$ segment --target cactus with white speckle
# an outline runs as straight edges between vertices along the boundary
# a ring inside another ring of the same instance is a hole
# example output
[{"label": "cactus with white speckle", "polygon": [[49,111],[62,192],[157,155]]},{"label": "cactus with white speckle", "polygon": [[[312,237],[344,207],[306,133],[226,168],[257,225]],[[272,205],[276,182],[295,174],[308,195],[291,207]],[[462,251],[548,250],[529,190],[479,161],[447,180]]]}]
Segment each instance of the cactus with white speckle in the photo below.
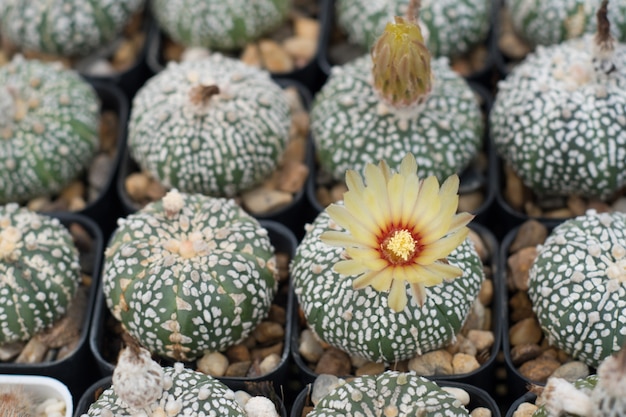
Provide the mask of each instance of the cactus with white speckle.
[{"label": "cactus with white speckle", "polygon": [[121,33],[133,14],[141,10],[145,4],[144,0],[3,0],[0,9],[0,31],[3,36],[23,51],[37,52],[55,56],[70,57],[79,57],[91,54],[111,44]]},{"label": "cactus with white speckle", "polygon": [[290,4],[290,0],[259,0],[252,2],[245,0],[226,1],[220,0],[156,0],[152,2],[151,9],[161,28],[174,40],[185,46],[196,46],[225,51],[231,51],[243,47],[247,43],[255,40],[277,27],[286,19]]},{"label": "cactus with white speckle", "polygon": [[204,59],[181,62],[170,62],[164,70],[149,80],[138,92],[133,102],[129,123],[128,144],[132,158],[167,188],[176,188],[182,192],[231,197],[260,183],[276,170],[288,140],[291,117],[289,102],[282,88],[274,82],[266,71],[251,67],[236,59],[216,53]]},{"label": "cactus with white speckle", "polygon": [[610,34],[605,10],[603,15],[598,12],[598,18],[603,20],[603,33],[591,34],[546,47],[539,47],[512,70],[507,77],[498,83],[498,90],[490,116],[491,133],[498,153],[515,174],[539,197],[576,195],[582,197],[609,200],[626,185],[626,52],[626,44],[615,42]]},{"label": "cactus with white speckle", "polygon": [[81,278],[78,251],[69,232],[57,219],[33,212],[14,203],[10,203],[0,207],[0,314],[2,321],[0,328],[0,344],[28,340],[35,334],[50,326],[65,314],[77,291]]},{"label": "cactus with white speckle", "polygon": [[[486,41],[491,22],[492,0],[423,0],[420,13],[421,25],[427,37],[427,46],[435,57],[445,56],[451,58],[468,53],[474,47]],[[411,0],[336,0],[335,5],[338,24],[347,34],[351,41],[368,49],[372,46],[392,16],[405,15],[406,11]]]},{"label": "cactus with white speckle", "polygon": [[210,197],[197,194],[184,194],[172,189],[162,200],[149,204],[139,211],[120,220],[106,250],[103,274],[103,287],[107,304],[113,315],[138,342],[155,354],[178,361],[190,361],[208,351],[221,351],[242,341],[268,313],[277,288],[277,270],[274,250],[266,230],[232,200]]},{"label": "cactus with white speckle", "polygon": [[321,417],[385,416],[413,416],[434,417],[438,416],[461,417],[469,417],[469,411],[458,401],[456,397],[433,382],[414,373],[404,373],[393,371],[387,371],[379,375],[370,375],[353,378],[344,384],[340,385],[322,398],[308,414],[307,417]]},{"label": "cactus with white speckle", "polygon": [[[510,12],[514,29],[524,39],[532,46],[557,44],[566,40],[579,37],[586,33],[594,33],[597,28],[595,14],[600,5],[602,0],[554,0],[550,1],[538,0],[505,0],[505,4]],[[608,6],[614,35],[620,42],[626,42],[626,2],[615,0],[610,2]]]},{"label": "cactus with white speckle", "polygon": [[415,156],[423,176],[433,175],[441,180],[466,168],[479,152],[483,142],[483,125],[482,114],[477,97],[465,80],[451,69],[446,58],[432,59],[426,46],[420,29],[414,19],[396,17],[395,21],[388,24],[372,49],[372,53],[340,66],[333,67],[330,77],[316,96],[311,109],[311,130],[321,170],[330,174],[334,180],[341,181],[347,169],[361,170],[367,163],[385,160],[395,165],[409,152]]},{"label": "cactus with white speckle", "polygon": [[620,349],[626,342],[626,213],[597,213],[590,210],[586,215],[567,220],[554,229],[540,248],[537,256],[529,272],[529,295],[536,315],[549,343],[590,366],[597,367],[602,360]]},{"label": "cactus with white speckle", "polygon": [[100,108],[100,102],[94,89],[74,71],[64,69],[57,64],[25,59],[18,55],[8,64],[0,68],[0,202],[22,202],[35,197],[51,195],[59,191],[82,173],[92,160],[97,150]]}]

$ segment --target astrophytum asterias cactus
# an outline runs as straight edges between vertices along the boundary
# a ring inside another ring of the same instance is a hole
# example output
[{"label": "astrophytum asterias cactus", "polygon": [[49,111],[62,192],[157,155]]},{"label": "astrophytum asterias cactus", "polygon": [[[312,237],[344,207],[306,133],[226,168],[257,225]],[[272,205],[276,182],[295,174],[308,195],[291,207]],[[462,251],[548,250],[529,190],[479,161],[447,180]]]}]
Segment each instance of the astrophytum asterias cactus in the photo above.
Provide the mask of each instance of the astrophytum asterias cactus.
[{"label": "astrophytum asterias cactus", "polygon": [[112,386],[106,389],[81,417],[140,416],[158,417],[177,416],[210,416],[245,417],[246,414],[237,401],[234,392],[218,380],[201,372],[186,368],[180,362],[171,367],[163,367],[151,360],[149,351],[141,348],[139,352],[133,352],[127,347],[122,352],[112,380]]},{"label": "astrophytum asterias cactus", "polygon": [[78,288],[81,278],[78,251],[68,230],[55,218],[35,213],[14,203],[0,206],[0,318],[0,344],[30,339],[36,333],[48,327],[65,314]]},{"label": "astrophytum asterias cactus", "polygon": [[555,228],[538,251],[538,255],[529,271],[529,296],[540,324],[548,338],[548,342],[589,365],[595,367],[605,358],[620,349],[626,342],[626,213],[598,213],[590,211],[585,215],[567,220]]},{"label": "astrophytum asterias cactus", "polygon": [[[594,15],[603,0],[554,0],[550,1],[536,0],[505,0],[505,4],[510,12],[514,29],[524,39],[532,46],[556,44],[566,40],[579,37],[586,33],[594,33],[597,29],[597,21]],[[626,2],[615,0],[608,5],[611,24],[615,38],[622,42],[626,42]]]},{"label": "astrophytum asterias cactus", "polygon": [[197,46],[226,51],[241,48],[247,43],[255,40],[266,34],[277,27],[286,19],[290,6],[290,0],[258,0],[251,2],[247,0],[224,1],[220,0],[154,0],[151,5],[151,9],[161,28],[174,40],[186,46]]},{"label": "astrophytum asterias cactus", "polygon": [[341,181],[347,169],[360,171],[366,163],[383,159],[397,165],[407,152],[414,154],[423,176],[433,175],[441,180],[464,169],[477,154],[482,145],[483,126],[482,115],[477,98],[467,82],[452,70],[446,58],[432,59],[425,47],[420,29],[414,20],[397,17],[394,22],[389,22],[370,53],[342,66],[334,67],[329,78],[315,98],[311,111],[311,130],[321,169],[331,175],[334,180]]},{"label": "astrophytum asterias cactus", "polygon": [[111,44],[121,33],[133,14],[141,10],[146,0],[1,0],[0,5],[0,33],[24,52],[37,52],[55,56],[72,57],[85,56]]},{"label": "astrophytum asterias cactus", "polygon": [[[427,45],[432,54],[437,57],[442,56],[453,57],[467,53],[474,47],[486,40],[491,20],[492,0],[421,0],[420,23],[425,33]],[[347,34],[351,42],[355,43],[369,49],[374,43],[392,16],[404,16],[411,0],[336,0],[335,5],[338,24]]]},{"label": "astrophytum asterias cactus", "polygon": [[469,417],[469,411],[451,394],[432,381],[413,373],[404,373],[393,371],[387,371],[379,375],[370,375],[353,378],[349,381],[339,386],[321,399],[307,417],[340,417],[375,416],[411,416],[434,417],[440,416],[457,417]]},{"label": "astrophytum asterias cactus", "polygon": [[77,177],[91,162],[97,150],[100,102],[94,89],[74,71],[63,69],[60,65],[33,60],[27,60],[18,55],[7,65],[0,67],[0,202],[22,202],[34,197],[51,195],[59,191]]},{"label": "astrophytum asterias cactus", "polygon": [[146,170],[168,188],[176,188],[183,192],[232,197],[240,191],[251,188],[267,178],[276,168],[288,140],[291,121],[289,102],[282,88],[272,80],[268,72],[247,65],[238,60],[215,53],[206,58],[178,63],[171,61],[165,69],[147,81],[134,98],[129,122],[128,143],[131,155],[142,169]]},{"label": "astrophytum asterias cactus", "polygon": [[458,203],[458,176],[450,177],[440,188],[436,177],[417,178],[415,159],[409,155],[404,160],[398,173],[392,172],[383,161],[378,167],[370,163],[364,170],[366,183],[352,170],[345,176],[349,191],[344,194],[344,202],[330,206],[313,220],[297,250],[291,268],[294,290],[311,330],[327,343],[350,354],[378,362],[395,362],[445,346],[455,339],[463,324],[484,278],[481,262],[472,243],[466,237],[469,231],[466,225],[472,218],[468,213],[455,214]]},{"label": "astrophytum asterias cactus", "polygon": [[274,250],[266,230],[232,200],[205,196],[198,194],[184,194],[172,189],[162,200],[149,204],[139,211],[120,220],[106,250],[103,274],[103,287],[107,304],[113,315],[140,344],[158,355],[180,361],[190,361],[208,351],[221,351],[243,340],[268,313],[277,287],[277,271]]},{"label": "astrophytum asterias cactus", "polygon": [[490,116],[491,132],[498,153],[524,183],[539,196],[551,196],[578,195],[582,197],[609,199],[626,184],[626,45],[614,42],[605,26],[604,36],[590,34],[552,46],[540,47],[512,70],[507,77],[498,83],[498,90]]}]

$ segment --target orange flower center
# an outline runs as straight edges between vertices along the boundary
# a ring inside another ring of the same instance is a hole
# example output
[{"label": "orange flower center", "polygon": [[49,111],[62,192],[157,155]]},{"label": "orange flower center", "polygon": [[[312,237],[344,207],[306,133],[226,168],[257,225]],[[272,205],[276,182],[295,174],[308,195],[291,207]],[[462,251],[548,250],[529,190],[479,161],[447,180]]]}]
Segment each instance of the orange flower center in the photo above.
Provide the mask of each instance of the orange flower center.
[{"label": "orange flower center", "polygon": [[396,229],[387,234],[382,240],[379,247],[383,257],[391,263],[396,265],[400,265],[408,263],[414,258],[419,248],[418,241],[411,232],[405,229]]}]

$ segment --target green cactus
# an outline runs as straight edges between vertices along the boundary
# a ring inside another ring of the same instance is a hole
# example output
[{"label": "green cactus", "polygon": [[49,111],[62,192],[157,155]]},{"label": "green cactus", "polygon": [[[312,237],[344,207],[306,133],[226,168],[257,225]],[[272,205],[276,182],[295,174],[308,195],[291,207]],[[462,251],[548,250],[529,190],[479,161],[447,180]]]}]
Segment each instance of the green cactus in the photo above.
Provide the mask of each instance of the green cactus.
[{"label": "green cactus", "polygon": [[620,349],[626,342],[626,214],[618,212],[610,213],[598,213],[590,211],[585,215],[566,220],[552,231],[545,242],[539,249],[538,254],[529,272],[529,295],[536,315],[549,343],[590,366],[596,367],[605,358]]},{"label": "green cactus", "polygon": [[241,0],[225,2],[221,0],[154,0],[151,5],[151,9],[157,21],[165,33],[175,41],[185,46],[196,46],[225,51],[230,51],[242,48],[245,44],[257,39],[280,25],[286,19],[290,4],[290,0],[260,0],[252,2]]},{"label": "green cactus", "polygon": [[78,57],[85,56],[111,44],[121,33],[133,14],[141,10],[144,6],[146,0],[3,0],[0,9],[0,34],[25,52],[30,51],[65,57]]},{"label": "green cactus", "polygon": [[[422,2],[420,15],[422,26],[426,33],[427,45],[432,54],[437,57],[444,56],[451,58],[468,53],[474,47],[482,43],[486,40],[491,21],[492,5],[492,0],[430,0]],[[350,41],[369,49],[375,42],[387,23],[393,16],[404,15],[411,0],[337,0],[335,4],[338,24],[347,34]]]},{"label": "green cactus", "polygon": [[[597,26],[595,14],[603,0],[561,0],[557,1],[531,0],[505,0],[505,4],[510,12],[514,29],[524,39],[532,46],[557,44],[566,40],[579,37],[586,33],[595,33]],[[626,2],[615,0],[609,3],[608,7],[614,35],[620,42],[626,42]]]},{"label": "green cactus", "polygon": [[183,192],[231,197],[260,183],[275,171],[289,137],[291,118],[289,103],[281,87],[270,78],[269,73],[249,66],[236,59],[216,53],[204,59],[178,63],[172,62],[161,72],[149,80],[138,92],[133,102],[129,123],[128,142],[130,153],[142,169],[146,170],[168,188],[176,188]]},{"label": "green cactus", "polygon": [[0,136],[0,202],[23,202],[34,197],[51,195],[59,191],[85,170],[97,151],[100,113],[100,103],[95,90],[74,71],[63,69],[60,65],[25,59],[17,55],[10,63],[0,68]]},{"label": "green cactus", "polygon": [[384,159],[395,165],[409,152],[415,154],[422,176],[435,175],[439,180],[462,171],[478,153],[482,146],[483,125],[482,114],[476,96],[465,80],[453,71],[445,58],[435,59],[431,61],[431,71],[435,76],[430,93],[414,113],[407,117],[401,112],[381,108],[382,101],[372,83],[372,58],[367,55],[339,67],[334,67],[329,78],[315,98],[311,110],[311,130],[321,170],[327,172],[337,181],[342,180],[347,169],[360,170],[367,163]]},{"label": "green cactus", "polygon": [[498,153],[527,186],[540,197],[572,195],[608,200],[620,189],[626,185],[626,161],[623,150],[626,146],[626,45],[617,43],[603,50],[594,39],[592,34],[555,45],[538,48],[513,69],[505,79],[499,82],[498,90],[490,116],[491,133]]},{"label": "green cactus", "polygon": [[103,288],[107,304],[113,315],[133,337],[152,352],[177,361],[190,361],[208,351],[221,351],[242,341],[268,313],[277,288],[277,272],[275,254],[266,230],[232,200],[209,197],[198,194],[183,194],[173,189],[162,200],[149,204],[139,211],[120,220],[106,250],[103,274]]},{"label": "green cactus", "polygon": [[78,288],[81,278],[78,251],[68,230],[55,218],[35,213],[14,203],[10,203],[0,207],[0,278],[0,314],[2,321],[0,328],[0,344],[28,340],[35,334],[48,327],[65,314]]},{"label": "green cactus", "polygon": [[343,416],[347,417],[360,416],[413,416],[434,417],[438,416],[461,417],[469,417],[469,411],[452,395],[430,380],[413,373],[404,373],[393,371],[387,371],[379,375],[371,375],[354,378],[336,388],[320,400],[307,417],[322,417]]}]

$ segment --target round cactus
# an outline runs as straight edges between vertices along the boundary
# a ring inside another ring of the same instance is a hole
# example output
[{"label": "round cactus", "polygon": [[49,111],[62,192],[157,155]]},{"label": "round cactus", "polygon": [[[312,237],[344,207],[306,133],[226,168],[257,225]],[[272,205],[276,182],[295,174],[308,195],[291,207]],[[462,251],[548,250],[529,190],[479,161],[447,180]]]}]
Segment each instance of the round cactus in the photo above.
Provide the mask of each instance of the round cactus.
[{"label": "round cactus", "polygon": [[605,358],[620,349],[626,342],[626,214],[617,212],[599,214],[590,210],[586,215],[567,220],[555,228],[540,248],[536,259],[529,272],[529,296],[538,319],[550,343],[589,365],[595,367]]},{"label": "round cactus", "polygon": [[190,361],[207,351],[221,351],[243,340],[268,313],[277,287],[277,273],[274,249],[269,239],[267,230],[231,200],[209,197],[197,194],[182,194],[173,189],[161,200],[147,205],[143,209],[120,220],[106,250],[103,274],[103,287],[107,304],[113,315],[139,343],[158,355],[181,361]]},{"label": "round cactus", "polygon": [[[172,367],[166,367],[162,368],[163,384],[158,398],[141,409],[131,407],[123,399],[123,391],[117,392],[115,383],[103,392],[90,407],[87,414],[80,417],[100,417],[136,415],[132,412],[142,411],[151,416],[189,416],[193,415],[200,416],[218,415],[228,417],[245,417],[246,414],[235,398],[234,392],[218,380],[200,372],[185,368],[181,362]],[[128,386],[128,390],[145,388],[137,385]]]},{"label": "round cactus", "polygon": [[252,2],[245,0],[238,0],[226,2],[219,0],[153,0],[151,9],[159,25],[173,40],[187,46],[196,46],[225,51],[230,51],[241,48],[247,43],[257,39],[280,25],[286,19],[290,4],[290,0],[260,0]]},{"label": "round cactus", "polygon": [[[615,44],[611,59],[602,59],[602,53],[597,54],[598,45],[591,34],[556,45],[541,47],[526,57],[498,86],[498,90],[490,116],[491,132],[497,151],[529,188],[539,196],[554,195],[574,195],[607,199],[626,184],[626,55],[626,44]],[[598,68],[598,64],[605,62],[609,69]]]},{"label": "round cactus", "polygon": [[[427,46],[434,56],[442,56],[453,57],[467,53],[474,47],[486,40],[491,20],[492,0],[423,0],[420,15],[421,24],[427,34]],[[385,26],[392,16],[404,15],[411,0],[371,0],[366,2],[359,0],[337,0],[335,4],[338,24],[347,34],[350,41],[369,49],[383,30]]]},{"label": "round cactus", "polygon": [[164,70],[149,80],[138,92],[133,102],[129,123],[128,144],[131,155],[143,169],[149,172],[167,188],[176,188],[183,192],[232,197],[242,190],[251,188],[267,178],[276,168],[288,140],[291,119],[289,103],[283,89],[272,80],[267,72],[248,66],[240,61],[216,53],[204,59],[176,63],[171,61]]},{"label": "round cactus", "polygon": [[334,68],[328,80],[316,96],[311,109],[311,130],[321,170],[331,174],[335,180],[342,180],[347,169],[361,170],[365,164],[383,159],[395,166],[409,152],[415,155],[423,176],[435,175],[440,180],[463,170],[478,153],[482,145],[483,125],[482,114],[476,96],[465,80],[451,69],[446,58],[435,59],[431,63],[431,70],[435,77],[429,94],[412,117],[402,117],[392,110],[381,107],[381,100],[372,82],[372,57],[366,55],[351,62]]},{"label": "round cactus", "polygon": [[57,219],[35,213],[14,203],[0,206],[0,283],[0,315],[2,319],[0,327],[0,344],[30,339],[35,334],[48,327],[65,314],[78,288],[81,278],[78,251],[69,232]]},{"label": "round cactus", "polygon": [[[505,0],[506,6],[510,12],[514,30],[532,46],[556,44],[566,40],[579,37],[586,33],[594,33],[598,27],[595,17],[596,12],[603,0],[560,0],[556,1],[528,0]],[[608,6],[610,18],[615,38],[626,43],[626,3],[619,1],[611,1]]]},{"label": "round cactus", "polygon": [[387,371],[379,375],[370,375],[354,378],[336,388],[321,399],[307,416],[311,417],[368,416],[414,416],[433,417],[437,416],[466,417],[470,415],[468,410],[451,394],[443,389],[434,382],[413,373],[404,373],[393,371]]},{"label": "round cactus", "polygon": [[30,51],[65,57],[79,57],[91,54],[113,42],[120,34],[132,15],[142,9],[146,0],[3,0],[0,10],[0,33],[24,52]]},{"label": "round cactus", "polygon": [[53,194],[59,191],[77,177],[93,159],[98,145],[99,111],[100,105],[95,90],[76,73],[54,64],[33,60],[26,60],[18,55],[8,64],[0,68],[0,136],[0,202],[22,202],[34,197]]}]

